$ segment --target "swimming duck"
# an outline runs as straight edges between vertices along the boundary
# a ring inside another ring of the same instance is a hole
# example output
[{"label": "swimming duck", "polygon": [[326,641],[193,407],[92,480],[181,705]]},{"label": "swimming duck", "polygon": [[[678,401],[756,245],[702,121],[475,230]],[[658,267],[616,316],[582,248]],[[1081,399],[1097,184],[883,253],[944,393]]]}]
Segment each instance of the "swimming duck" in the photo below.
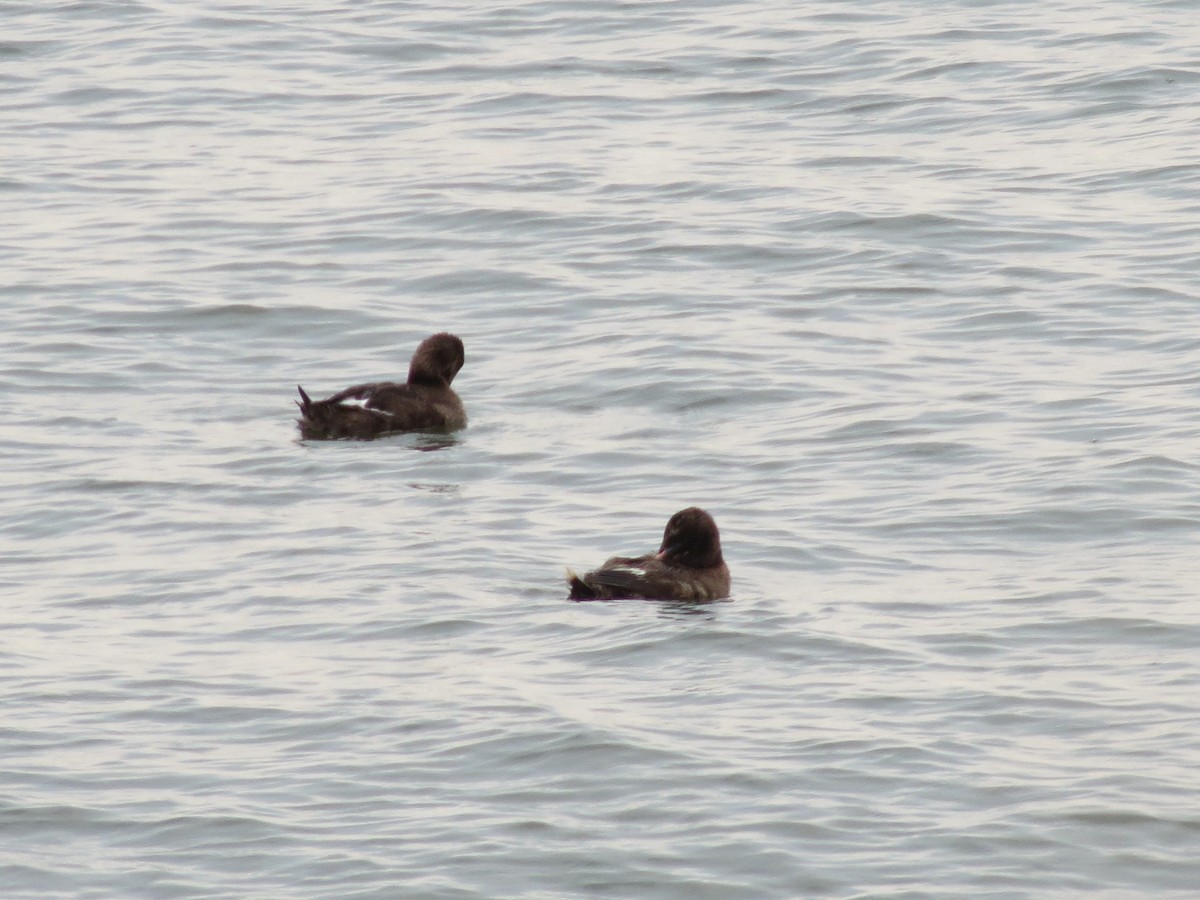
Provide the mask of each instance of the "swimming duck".
[{"label": "swimming duck", "polygon": [[567,573],[571,599],[582,600],[630,598],[703,601],[728,597],[730,587],[730,574],[722,554],[718,529],[712,517],[701,508],[691,507],[675,513],[667,523],[658,553],[632,558],[612,557],[599,568],[580,577],[568,568]]},{"label": "swimming duck", "polygon": [[299,386],[301,416],[297,421],[302,438],[316,440],[345,438],[367,440],[389,433],[407,431],[450,431],[466,427],[466,413],[460,398],[450,386],[465,360],[463,343],[455,334],[437,333],[424,340],[417,348],[412,358],[406,383],[385,382],[362,384],[345,389],[323,400],[315,401]]}]

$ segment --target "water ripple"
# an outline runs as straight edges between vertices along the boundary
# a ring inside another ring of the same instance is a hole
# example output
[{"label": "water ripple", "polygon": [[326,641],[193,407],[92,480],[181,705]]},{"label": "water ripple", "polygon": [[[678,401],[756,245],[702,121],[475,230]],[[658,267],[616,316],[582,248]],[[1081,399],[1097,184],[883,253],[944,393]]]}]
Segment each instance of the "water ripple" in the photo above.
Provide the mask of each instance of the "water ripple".
[{"label": "water ripple", "polygon": [[[177,15],[140,3],[10,4],[0,48],[6,221],[2,387],[10,400],[0,521],[4,621],[5,885],[13,895],[395,896],[544,896],[1187,895],[1197,881],[1195,780],[1197,447],[1195,14],[1190,3],[1158,3],[1149,17],[1112,4],[1008,10],[677,4],[605,8],[541,0],[498,9],[215,5]],[[415,343],[444,328],[464,337],[468,360],[457,380],[472,426],[447,439],[402,434],[369,444],[297,441],[294,392],[404,376]],[[715,513],[735,582],[729,601],[701,604],[569,604],[562,570],[656,548],[668,515],[695,503]]]}]

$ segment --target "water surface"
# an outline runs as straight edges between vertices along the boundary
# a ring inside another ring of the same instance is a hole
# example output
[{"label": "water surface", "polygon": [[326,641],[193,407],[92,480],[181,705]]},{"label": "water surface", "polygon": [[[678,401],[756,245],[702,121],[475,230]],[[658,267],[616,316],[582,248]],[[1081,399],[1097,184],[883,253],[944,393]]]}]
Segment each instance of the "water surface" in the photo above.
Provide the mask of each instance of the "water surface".
[{"label": "water surface", "polygon": [[[1200,30],[1193,3],[816,4],[667,2],[609,6],[547,0],[484,10],[473,4],[8,4],[0,44],[2,309],[0,528],[3,878],[9,896],[543,897],[1189,896],[1200,882],[1199,667],[1198,277]],[[301,444],[292,423],[297,382],[317,396],[360,381],[401,377],[419,340],[442,329],[464,337],[468,360],[456,383],[473,422],[450,440],[408,435],[365,443]],[[562,570],[655,548],[669,514],[695,504],[715,514],[735,581],[731,599],[710,605],[566,603]]]}]

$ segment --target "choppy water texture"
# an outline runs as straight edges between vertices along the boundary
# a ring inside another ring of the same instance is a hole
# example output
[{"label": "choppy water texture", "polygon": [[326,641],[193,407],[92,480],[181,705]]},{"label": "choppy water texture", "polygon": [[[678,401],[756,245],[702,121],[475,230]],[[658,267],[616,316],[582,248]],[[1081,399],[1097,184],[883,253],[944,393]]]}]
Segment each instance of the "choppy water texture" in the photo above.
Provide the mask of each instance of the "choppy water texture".
[{"label": "choppy water texture", "polygon": [[[538,897],[1186,896],[1200,884],[1200,468],[1200,155],[1200,17],[1188,3],[545,3],[6,3],[0,40],[2,428],[0,875],[6,896]],[[359,381],[402,376],[417,341],[443,328],[464,337],[468,361],[457,382],[473,423],[456,438],[303,445],[293,430],[295,384],[321,395]],[[696,503],[716,515],[735,580],[731,600],[707,606],[566,603],[562,570],[654,548],[670,513]]]}]

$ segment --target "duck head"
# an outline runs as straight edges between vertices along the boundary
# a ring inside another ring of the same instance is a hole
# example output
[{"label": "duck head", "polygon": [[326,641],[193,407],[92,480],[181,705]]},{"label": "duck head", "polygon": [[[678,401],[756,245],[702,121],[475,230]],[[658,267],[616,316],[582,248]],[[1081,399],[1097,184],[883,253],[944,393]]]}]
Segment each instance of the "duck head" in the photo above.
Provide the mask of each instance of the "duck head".
[{"label": "duck head", "polygon": [[721,565],[723,560],[718,529],[712,517],[701,508],[691,507],[675,513],[666,525],[661,546],[657,554],[658,558],[668,563],[693,568],[708,568]]},{"label": "duck head", "polygon": [[465,361],[464,343],[457,336],[447,333],[438,333],[427,338],[419,345],[412,358],[408,376],[408,384],[422,384],[434,386],[449,386]]}]

